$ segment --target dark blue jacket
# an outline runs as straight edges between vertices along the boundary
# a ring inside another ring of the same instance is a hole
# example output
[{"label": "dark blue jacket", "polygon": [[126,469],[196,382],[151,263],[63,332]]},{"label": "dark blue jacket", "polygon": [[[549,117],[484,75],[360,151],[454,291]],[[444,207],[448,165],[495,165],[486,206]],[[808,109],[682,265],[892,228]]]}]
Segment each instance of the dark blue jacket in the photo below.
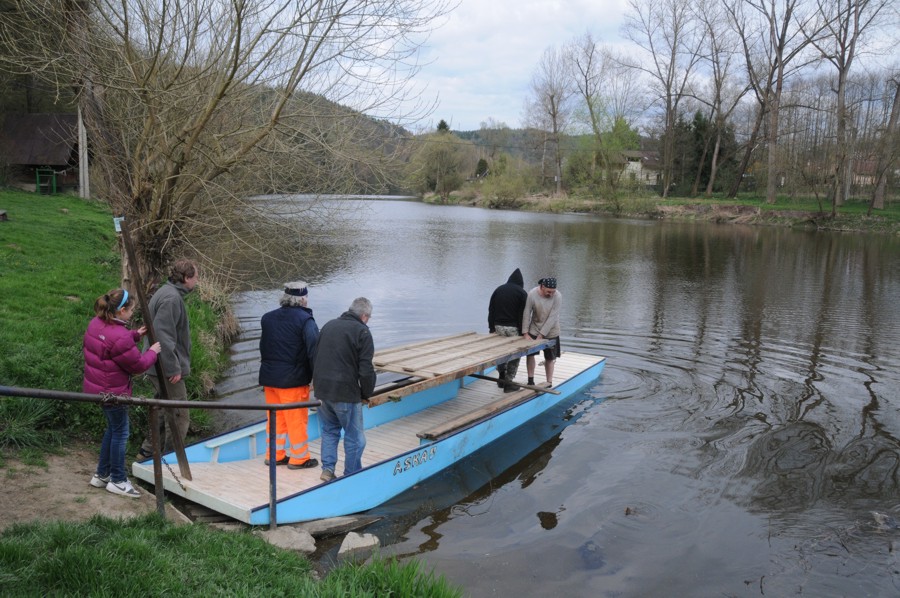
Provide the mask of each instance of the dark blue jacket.
[{"label": "dark blue jacket", "polygon": [[259,385],[277,388],[292,388],[309,385],[312,379],[312,374],[316,356],[319,333],[318,327],[309,308],[299,307],[282,307],[264,314],[261,320],[261,332],[260,347],[261,363],[259,373]]},{"label": "dark blue jacket", "polygon": [[314,390],[315,398],[321,401],[358,403],[372,395],[376,380],[376,375],[373,364],[374,344],[369,328],[355,315],[347,310],[338,318],[330,321],[323,326],[314,373]]}]

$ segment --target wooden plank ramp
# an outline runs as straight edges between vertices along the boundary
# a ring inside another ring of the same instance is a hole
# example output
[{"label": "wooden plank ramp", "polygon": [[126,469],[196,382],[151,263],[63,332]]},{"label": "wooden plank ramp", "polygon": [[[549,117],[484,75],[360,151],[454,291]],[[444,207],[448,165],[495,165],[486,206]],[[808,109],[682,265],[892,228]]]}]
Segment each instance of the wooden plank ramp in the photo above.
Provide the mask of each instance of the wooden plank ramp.
[{"label": "wooden plank ramp", "polygon": [[[422,444],[418,434],[439,428],[450,421],[464,419],[467,414],[496,411],[491,405],[495,403],[512,405],[533,394],[529,389],[506,394],[493,381],[477,380],[462,388],[455,398],[397,420],[391,421],[366,431],[367,444],[362,460],[364,467],[392,459],[397,455],[414,449]],[[251,510],[269,503],[269,467],[264,464],[264,459],[261,455],[254,459],[222,463],[191,463],[193,480],[176,479],[177,464],[172,463],[170,467],[163,466],[164,487],[171,492],[239,520],[246,520]],[[306,470],[290,470],[285,467],[277,467],[276,495],[280,498],[320,485],[321,466]],[[595,356],[566,352],[556,361],[554,386],[558,386],[601,360]],[[136,474],[140,470],[140,479],[153,480],[153,461],[133,465]],[[319,438],[309,442],[310,454],[317,459],[321,456]],[[524,384],[527,380],[524,361],[515,380]],[[343,445],[340,444],[337,474],[343,471]],[[543,379],[543,368],[539,364],[537,378]]]}]

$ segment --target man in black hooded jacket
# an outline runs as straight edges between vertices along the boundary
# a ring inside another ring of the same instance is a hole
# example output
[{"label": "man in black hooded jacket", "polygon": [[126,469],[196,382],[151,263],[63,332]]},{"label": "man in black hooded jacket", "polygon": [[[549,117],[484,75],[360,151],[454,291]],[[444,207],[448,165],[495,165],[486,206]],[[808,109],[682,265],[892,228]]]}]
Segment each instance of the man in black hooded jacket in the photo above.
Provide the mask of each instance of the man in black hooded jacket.
[{"label": "man in black hooded jacket", "polygon": [[[527,293],[524,288],[524,279],[518,267],[509,277],[506,283],[496,288],[490,299],[488,315],[489,332],[504,336],[522,336],[521,326],[523,314],[527,298]],[[505,389],[505,392],[512,392],[518,388],[511,385],[506,385],[506,381],[514,379],[517,372],[520,360],[516,359],[497,366],[498,376],[498,386]]]}]

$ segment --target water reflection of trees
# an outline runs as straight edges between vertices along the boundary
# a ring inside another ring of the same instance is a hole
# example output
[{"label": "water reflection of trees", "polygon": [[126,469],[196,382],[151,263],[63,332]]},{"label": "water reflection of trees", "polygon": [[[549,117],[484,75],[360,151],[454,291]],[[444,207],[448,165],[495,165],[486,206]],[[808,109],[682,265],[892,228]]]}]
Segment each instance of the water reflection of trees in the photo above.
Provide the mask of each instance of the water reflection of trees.
[{"label": "water reflection of trees", "polygon": [[320,281],[345,268],[360,248],[345,240],[352,239],[363,223],[358,214],[360,202],[348,200],[339,201],[317,196],[273,196],[251,200],[240,212],[233,215],[227,231],[219,225],[210,225],[204,233],[198,237],[194,250],[204,257],[203,263],[231,286],[244,290],[277,286],[288,280],[301,278],[310,282]]},{"label": "water reflection of trees", "polygon": [[751,490],[737,500],[747,500],[757,509],[804,509],[819,500],[848,501],[861,498],[890,500],[900,495],[900,444],[888,430],[894,422],[877,395],[894,379],[884,366],[891,363],[892,332],[883,328],[895,279],[890,264],[897,247],[883,240],[833,235],[808,235],[792,231],[681,226],[663,226],[642,250],[652,257],[653,268],[644,276],[646,293],[633,304],[644,311],[645,351],[659,362],[675,366],[694,379],[694,397],[680,384],[681,406],[691,403],[689,423],[704,441],[701,469],[725,470],[750,483]]},{"label": "water reflection of trees", "polygon": [[[847,505],[859,499],[895,500],[900,497],[900,445],[894,437],[879,435],[853,439],[842,447],[832,447],[832,439],[823,427],[813,422],[797,421],[772,429],[757,436],[748,448],[745,466],[739,475],[753,481],[752,489],[746,498],[752,508],[762,510],[803,510],[822,500]],[[737,501],[742,502],[742,497],[736,496]]]}]

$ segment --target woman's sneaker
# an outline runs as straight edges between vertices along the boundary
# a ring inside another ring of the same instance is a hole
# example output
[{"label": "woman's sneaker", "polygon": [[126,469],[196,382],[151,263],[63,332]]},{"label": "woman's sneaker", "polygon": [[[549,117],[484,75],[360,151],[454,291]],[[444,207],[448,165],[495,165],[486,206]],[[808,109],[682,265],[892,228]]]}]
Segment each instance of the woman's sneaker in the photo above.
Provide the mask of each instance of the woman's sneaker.
[{"label": "woman's sneaker", "polygon": [[102,488],[106,486],[110,481],[110,476],[102,477],[95,473],[90,480],[89,483],[92,487],[98,488]]},{"label": "woman's sneaker", "polygon": [[134,488],[130,481],[126,480],[123,482],[117,482],[110,481],[106,486],[107,491],[116,494],[132,498],[139,498],[141,495],[139,491]]}]

